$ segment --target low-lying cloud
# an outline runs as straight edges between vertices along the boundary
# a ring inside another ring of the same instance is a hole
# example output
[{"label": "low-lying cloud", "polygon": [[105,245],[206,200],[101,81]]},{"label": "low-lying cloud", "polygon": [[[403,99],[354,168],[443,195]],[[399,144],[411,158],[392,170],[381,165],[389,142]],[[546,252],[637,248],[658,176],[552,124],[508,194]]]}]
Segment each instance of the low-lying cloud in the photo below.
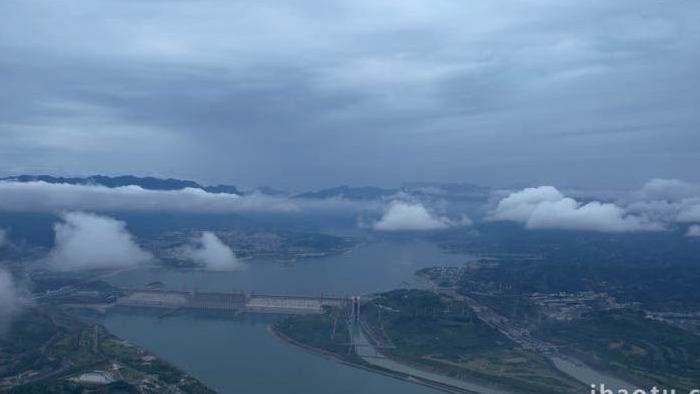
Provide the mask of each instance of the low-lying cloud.
[{"label": "low-lying cloud", "polygon": [[700,222],[700,199],[696,198],[692,199],[688,199],[684,200],[677,204],[678,208],[678,213],[676,217],[677,221],[686,223],[695,222]]},{"label": "low-lying cloud", "polygon": [[131,268],[150,261],[153,257],[138,246],[133,237],[127,230],[125,223],[109,217],[81,212],[69,212],[62,215],[63,221],[54,225],[55,237],[55,244],[48,257],[48,263],[56,270],[77,270],[100,269]]},{"label": "low-lying cloud", "polygon": [[381,218],[372,225],[373,229],[379,231],[419,231],[442,230],[458,226],[471,224],[471,222],[466,216],[460,221],[454,221],[447,217],[439,215],[430,211],[420,202],[392,201],[387,207]]},{"label": "low-lying cloud", "polygon": [[628,211],[633,212],[641,212],[657,220],[669,223],[700,223],[700,185],[694,184],[679,180],[673,179],[654,179],[649,182],[638,192],[633,194],[632,200],[627,207]]},{"label": "low-lying cloud", "polygon": [[15,284],[12,275],[3,269],[0,269],[0,334],[3,334],[9,327],[12,320],[21,309],[27,302]]},{"label": "low-lying cloud", "polygon": [[662,201],[680,201],[689,198],[697,198],[700,194],[700,185],[698,185],[676,179],[667,179],[655,178],[646,183],[642,188],[640,193],[643,200]]},{"label": "low-lying cloud", "polygon": [[528,188],[512,193],[498,202],[494,210],[487,216],[487,220],[496,221],[513,221],[523,223],[527,229],[556,229],[610,232],[656,231],[664,229],[662,223],[655,222],[642,215],[629,214],[625,209],[615,204],[596,201],[582,203],[572,198],[564,196],[560,191],[550,185],[533,188]]},{"label": "low-lying cloud", "polygon": [[520,191],[512,193],[499,201],[494,211],[490,214],[489,219],[493,220],[506,221],[527,222],[539,205],[545,202],[556,202],[564,199],[564,195],[555,188],[551,186],[543,186],[535,188],[527,188]]},{"label": "low-lying cloud", "polygon": [[249,211],[278,212],[293,212],[299,210],[298,205],[284,197],[267,196],[258,194],[242,195],[219,193],[210,193],[200,189],[190,188],[179,190],[147,190],[135,185],[112,188],[96,185],[53,184],[39,181],[26,183],[7,181],[1,181],[0,186],[0,196],[2,203],[0,210],[22,212],[44,212],[79,211],[102,212],[133,211],[217,213],[223,213]]},{"label": "low-lying cloud", "polygon": [[206,269],[216,271],[226,271],[242,269],[244,266],[237,258],[232,250],[217,237],[214,233],[205,231],[199,237],[194,240],[194,246],[185,247],[185,255],[192,260]]},{"label": "low-lying cloud", "polygon": [[689,227],[686,233],[686,236],[691,237],[700,237],[700,225],[693,225]]}]

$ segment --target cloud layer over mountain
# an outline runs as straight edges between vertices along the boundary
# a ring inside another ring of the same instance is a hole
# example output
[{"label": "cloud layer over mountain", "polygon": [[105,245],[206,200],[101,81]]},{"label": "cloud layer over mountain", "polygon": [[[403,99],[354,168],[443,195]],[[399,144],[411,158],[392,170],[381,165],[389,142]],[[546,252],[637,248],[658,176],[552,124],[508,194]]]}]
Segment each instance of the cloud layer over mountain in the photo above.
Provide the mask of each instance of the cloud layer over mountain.
[{"label": "cloud layer over mountain", "polygon": [[185,247],[185,255],[208,270],[219,271],[225,271],[241,269],[244,265],[240,263],[232,250],[225,244],[212,232],[204,231],[198,238],[194,240],[194,246]]},{"label": "cloud layer over mountain", "polygon": [[[363,215],[380,213],[381,217],[367,226],[379,231],[422,231],[452,228],[472,223],[466,216],[458,213],[460,200],[446,191],[442,194],[413,193],[409,190],[397,192],[388,197],[381,194],[360,200],[352,200],[334,195],[322,198],[304,198],[255,194],[241,195],[209,192],[193,188],[177,190],[147,190],[137,186],[108,187],[57,183],[0,181],[0,211],[19,212],[48,212],[53,213],[70,211],[111,212],[129,211],[134,212],[238,213],[257,212],[289,214],[296,213],[318,215],[343,211]],[[656,231],[681,227],[684,231],[691,225],[700,223],[700,185],[680,180],[656,178],[636,190],[608,192],[562,191],[552,186],[531,187],[501,195],[485,217],[486,221],[512,221],[523,223],[528,229],[558,229],[618,232]],[[0,246],[5,237],[0,228]],[[449,216],[440,212],[450,212]],[[487,199],[486,195],[477,197]]]},{"label": "cloud layer over mountain", "polygon": [[47,260],[51,267],[58,270],[77,270],[130,268],[146,263],[153,258],[149,253],[142,250],[136,243],[132,235],[127,231],[125,223],[108,217],[82,212],[69,212],[62,215],[63,221],[54,225],[55,237],[54,247],[50,252]]},{"label": "cloud layer over mountain", "polygon": [[56,212],[66,210],[99,211],[135,211],[221,213],[249,211],[282,212],[293,212],[300,208],[288,199],[254,194],[244,196],[222,193],[210,193],[200,189],[190,188],[179,190],[147,190],[135,185],[113,188],[91,185],[56,184],[41,182],[0,182],[0,195],[2,202],[1,211]]}]

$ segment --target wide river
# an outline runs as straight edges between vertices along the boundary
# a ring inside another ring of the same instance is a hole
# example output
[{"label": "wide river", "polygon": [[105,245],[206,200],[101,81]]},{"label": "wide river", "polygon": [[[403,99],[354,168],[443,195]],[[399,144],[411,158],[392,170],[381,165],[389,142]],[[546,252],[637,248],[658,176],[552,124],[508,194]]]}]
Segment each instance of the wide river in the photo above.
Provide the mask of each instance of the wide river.
[{"label": "wide river", "polygon": [[[397,393],[404,394],[437,393],[432,389],[346,366],[293,348],[270,336],[265,328],[275,317],[246,317],[242,319],[206,317],[180,313],[160,320],[155,314],[116,312],[103,317],[101,321],[114,334],[146,348],[188,372],[221,393],[302,393],[306,394],[347,393]],[[162,281],[167,288],[223,291],[242,290],[268,293],[317,295],[324,294],[347,295],[369,293],[403,287],[421,286],[413,274],[420,268],[438,265],[461,265],[467,260],[466,256],[444,254],[435,246],[427,242],[415,240],[390,240],[361,246],[344,255],[307,259],[291,264],[264,259],[249,261],[245,270],[233,272],[217,272],[153,269],[123,272],[107,279],[115,285],[141,287],[152,281]]]}]

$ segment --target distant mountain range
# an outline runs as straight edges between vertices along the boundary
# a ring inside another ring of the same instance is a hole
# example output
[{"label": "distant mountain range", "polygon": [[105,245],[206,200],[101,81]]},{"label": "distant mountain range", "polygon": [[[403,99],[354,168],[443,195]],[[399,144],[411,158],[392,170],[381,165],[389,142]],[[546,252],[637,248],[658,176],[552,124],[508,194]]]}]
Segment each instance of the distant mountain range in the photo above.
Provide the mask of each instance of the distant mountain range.
[{"label": "distant mountain range", "polygon": [[344,185],[341,186],[309,192],[305,192],[294,195],[295,198],[319,199],[336,198],[343,198],[355,200],[372,200],[390,196],[398,193],[399,189],[383,189],[381,188],[368,186],[364,187],[352,187]]},{"label": "distant mountain range", "polygon": [[[488,196],[492,189],[466,183],[415,182],[403,184],[400,188],[382,188],[370,186],[354,187],[345,185],[314,191],[304,192],[291,195],[292,198],[315,199],[342,198],[352,200],[377,200],[390,198],[394,196],[407,195],[419,198],[442,198],[450,200],[481,200]],[[59,177],[47,175],[22,175],[0,178],[0,181],[29,182],[41,181],[54,184],[93,185],[98,185],[113,188],[134,185],[149,190],[181,190],[187,188],[200,189],[211,193],[242,194],[247,194],[233,185],[202,185],[194,181],[170,178],[140,177],[129,175],[115,177],[100,175],[84,177]],[[289,193],[264,186],[257,188],[252,192],[269,195],[285,196]]]},{"label": "distant mountain range", "polygon": [[420,198],[443,198],[453,200],[481,200],[487,197],[492,189],[465,183],[414,182],[416,183],[407,183],[398,188],[388,189],[370,186],[360,187],[353,187],[345,185],[311,192],[298,193],[292,197],[299,198],[314,199],[343,198],[353,200],[373,200],[389,198],[393,196],[408,195]]},{"label": "distant mountain range", "polygon": [[204,186],[194,181],[169,178],[165,179],[150,177],[138,177],[129,175],[113,177],[100,175],[96,175],[87,177],[56,177],[48,175],[23,175],[19,176],[0,178],[1,181],[29,182],[43,181],[47,183],[58,184],[89,185],[99,185],[112,188],[134,185],[149,190],[179,190],[187,188],[191,188],[200,189],[212,193],[240,194],[240,191],[234,185],[216,185]]}]

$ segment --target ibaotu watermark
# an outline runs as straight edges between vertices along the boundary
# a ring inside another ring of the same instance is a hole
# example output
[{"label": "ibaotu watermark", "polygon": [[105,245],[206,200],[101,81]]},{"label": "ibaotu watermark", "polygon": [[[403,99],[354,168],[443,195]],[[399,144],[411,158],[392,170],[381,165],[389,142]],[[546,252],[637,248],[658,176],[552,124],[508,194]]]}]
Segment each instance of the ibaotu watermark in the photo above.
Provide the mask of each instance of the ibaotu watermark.
[{"label": "ibaotu watermark", "polygon": [[613,389],[609,388],[604,384],[591,384],[591,394],[700,394],[700,389],[694,389],[689,391],[683,390],[669,389],[663,388],[659,388],[655,386],[647,390],[643,389]]}]

